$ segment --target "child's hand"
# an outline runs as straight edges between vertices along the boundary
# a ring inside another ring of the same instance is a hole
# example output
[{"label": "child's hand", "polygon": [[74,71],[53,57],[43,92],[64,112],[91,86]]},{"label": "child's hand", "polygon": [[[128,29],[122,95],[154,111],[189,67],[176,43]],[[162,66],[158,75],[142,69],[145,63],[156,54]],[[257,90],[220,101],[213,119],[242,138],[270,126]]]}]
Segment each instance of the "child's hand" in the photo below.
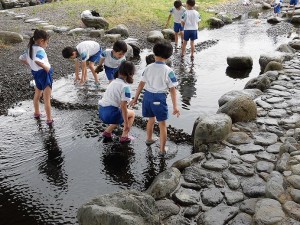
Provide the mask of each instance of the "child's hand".
[{"label": "child's hand", "polygon": [[173,113],[172,114],[177,116],[178,118],[180,116],[180,112],[178,108],[176,107],[177,108],[173,108]]},{"label": "child's hand", "polygon": [[133,107],[134,106],[137,104],[137,100],[135,98],[129,102],[129,106]]},{"label": "child's hand", "polygon": [[98,73],[103,71],[103,65],[98,65],[95,70],[96,73],[98,74]]}]

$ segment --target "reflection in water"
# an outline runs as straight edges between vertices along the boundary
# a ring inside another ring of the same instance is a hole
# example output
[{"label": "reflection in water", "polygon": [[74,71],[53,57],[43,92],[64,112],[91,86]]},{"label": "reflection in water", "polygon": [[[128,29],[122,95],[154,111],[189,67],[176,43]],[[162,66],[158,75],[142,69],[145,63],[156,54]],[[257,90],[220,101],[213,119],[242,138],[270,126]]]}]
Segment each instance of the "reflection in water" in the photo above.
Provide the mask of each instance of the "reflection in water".
[{"label": "reflection in water", "polygon": [[55,129],[51,127],[48,131],[44,132],[41,131],[41,125],[39,120],[38,122],[38,126],[41,133],[44,149],[47,153],[46,157],[45,159],[41,159],[41,161],[39,165],[39,171],[47,176],[47,180],[50,181],[48,182],[64,189],[67,189],[67,177],[64,173],[63,169],[62,169],[64,161],[62,155],[62,151],[60,147],[57,142],[55,135]]},{"label": "reflection in water", "polygon": [[233,68],[228,66],[226,69],[226,74],[227,76],[232,78],[235,79],[243,79],[249,77],[250,71],[251,73],[252,68],[250,69],[246,69],[242,70],[234,69]]},{"label": "reflection in water", "polygon": [[102,158],[103,163],[105,170],[106,173],[118,184],[125,185],[129,187],[134,183],[136,182],[131,170],[131,164],[135,159],[134,155],[135,157],[134,149],[129,145],[123,145],[119,143],[106,143],[108,144],[104,144],[104,148]]}]

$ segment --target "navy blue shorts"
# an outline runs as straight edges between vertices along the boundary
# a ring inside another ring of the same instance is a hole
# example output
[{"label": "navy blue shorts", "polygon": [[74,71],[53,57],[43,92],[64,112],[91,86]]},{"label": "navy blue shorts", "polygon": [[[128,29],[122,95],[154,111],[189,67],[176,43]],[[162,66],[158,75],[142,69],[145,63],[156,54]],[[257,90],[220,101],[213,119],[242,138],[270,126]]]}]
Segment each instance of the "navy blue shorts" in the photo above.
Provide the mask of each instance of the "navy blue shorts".
[{"label": "navy blue shorts", "polygon": [[142,113],[143,117],[156,117],[156,118],[158,122],[167,120],[168,118],[168,109],[166,101],[167,94],[165,93],[153,93],[146,91],[145,91],[142,104]]},{"label": "navy blue shorts", "polygon": [[99,62],[100,61],[100,57],[102,53],[102,49],[100,47],[100,49],[96,54],[91,56],[87,61],[93,62],[96,63],[94,62]]},{"label": "navy blue shorts", "polygon": [[290,0],[290,5],[295,5],[295,7],[298,3],[298,0]]},{"label": "navy blue shorts", "polygon": [[107,107],[100,106],[98,112],[99,110],[99,119],[103,121],[106,124],[123,124],[124,121],[123,118],[121,109],[119,107],[111,106],[105,106]]},{"label": "navy blue shorts", "polygon": [[104,65],[106,75],[109,81],[112,80],[114,80],[114,76],[115,72],[119,69],[117,68],[112,68],[105,66]]},{"label": "navy blue shorts", "polygon": [[190,40],[193,41],[197,39],[198,39],[198,31],[196,30],[184,30],[184,40],[186,41]]},{"label": "navy blue shorts", "polygon": [[175,23],[174,21],[174,32],[177,33],[181,31],[183,31],[183,27],[182,27],[181,23]]},{"label": "navy blue shorts", "polygon": [[52,88],[53,79],[52,81],[53,68],[50,68],[49,72],[48,73],[43,69],[42,69],[38,71],[33,71],[32,69],[32,74],[34,78],[36,85],[36,87],[40,90],[44,90],[47,86],[51,86],[49,87]]},{"label": "navy blue shorts", "polygon": [[274,13],[280,13],[281,9],[280,11],[281,8],[279,3],[278,5],[274,7]]}]

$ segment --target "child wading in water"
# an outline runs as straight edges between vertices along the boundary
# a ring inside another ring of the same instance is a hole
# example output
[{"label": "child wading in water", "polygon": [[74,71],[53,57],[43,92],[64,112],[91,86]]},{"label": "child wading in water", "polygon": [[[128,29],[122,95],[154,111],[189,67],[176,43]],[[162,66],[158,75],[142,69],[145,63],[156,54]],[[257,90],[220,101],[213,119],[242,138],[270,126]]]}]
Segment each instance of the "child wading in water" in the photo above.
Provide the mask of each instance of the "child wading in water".
[{"label": "child wading in water", "polygon": [[36,29],[34,32],[33,37],[31,37],[29,41],[28,48],[19,58],[21,62],[30,66],[33,77],[36,85],[35,88],[35,92],[33,101],[34,105],[34,118],[39,119],[41,115],[39,108],[39,100],[42,94],[43,94],[44,103],[47,119],[46,123],[49,125],[52,125],[53,121],[51,113],[51,103],[50,101],[52,89],[52,76],[53,70],[50,65],[46,54],[45,49],[48,46],[49,36],[46,31]]},{"label": "child wading in water", "polygon": [[[75,82],[80,80],[80,85],[81,84],[84,84],[87,80],[87,68],[86,63],[88,60],[89,64],[89,67],[94,77],[95,81],[95,85],[98,86],[100,85],[97,73],[95,71],[94,64],[100,60],[100,55],[102,51],[101,47],[100,46],[97,42],[93,41],[83,41],[76,46],[76,48],[71,47],[67,47],[63,49],[62,54],[64,58],[76,59],[75,60]],[[79,77],[79,63],[78,59],[81,60],[81,65],[82,73],[81,80]]]},{"label": "child wading in water", "polygon": [[181,115],[177,106],[176,91],[176,87],[178,83],[175,75],[172,69],[166,65],[166,60],[172,55],[173,49],[172,45],[166,41],[161,41],[153,46],[153,51],[155,55],[155,62],[148,65],[144,71],[141,80],[137,89],[136,94],[130,105],[135,105],[137,102],[140,94],[143,89],[145,89],[142,105],[142,113],[144,117],[148,117],[147,128],[147,134],[146,145],[151,145],[156,141],[153,137],[153,131],[155,120],[157,120],[159,124],[160,134],[160,155],[162,156],[166,154],[167,150],[166,144],[167,136],[167,127],[168,111],[168,107],[166,102],[167,94],[170,91],[172,101],[173,105],[173,115]]},{"label": "child wading in water", "polygon": [[99,65],[96,69],[97,73],[101,71],[104,63],[104,67],[106,75],[109,81],[109,83],[113,81],[114,79],[114,75],[121,63],[126,60],[125,55],[127,51],[127,44],[123,41],[116,41],[113,46],[113,49],[104,50],[101,55],[101,57]]},{"label": "child wading in water", "polygon": [[182,16],[186,9],[182,6],[182,2],[180,0],[176,0],[175,2],[174,0],[174,6],[170,11],[170,13],[165,26],[166,27],[168,26],[171,16],[174,15],[174,29],[173,27],[175,34],[175,49],[178,45],[178,38],[179,34],[181,38],[181,42],[183,43],[183,28],[181,24],[181,20]]},{"label": "child wading in water", "polygon": [[120,138],[120,143],[129,143],[132,138],[128,136],[130,130],[132,126],[135,116],[134,111],[127,108],[127,104],[131,101],[131,91],[130,86],[133,82],[133,76],[135,72],[135,67],[133,63],[128,61],[123,61],[120,66],[118,71],[114,74],[115,78],[108,86],[102,98],[99,102],[99,118],[105,123],[109,125],[102,135],[106,139],[111,139],[113,130],[119,125],[124,123],[123,132]]},{"label": "child wading in water", "polygon": [[198,23],[201,21],[199,13],[193,8],[195,5],[195,0],[187,0],[186,3],[187,10],[183,14],[181,22],[183,27],[184,27],[184,40],[182,48],[182,56],[186,55],[185,54],[187,43],[190,39],[191,53],[191,59],[195,59],[194,58],[195,47],[194,42],[197,38],[198,40]]}]

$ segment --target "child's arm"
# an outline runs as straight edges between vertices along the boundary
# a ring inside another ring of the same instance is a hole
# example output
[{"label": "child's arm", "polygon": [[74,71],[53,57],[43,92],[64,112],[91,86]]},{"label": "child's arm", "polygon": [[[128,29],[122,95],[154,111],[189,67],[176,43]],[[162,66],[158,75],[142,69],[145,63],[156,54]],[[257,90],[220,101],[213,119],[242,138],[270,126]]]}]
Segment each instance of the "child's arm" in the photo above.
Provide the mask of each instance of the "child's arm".
[{"label": "child's arm", "polygon": [[105,58],[101,58],[99,62],[99,66],[103,65],[103,64],[105,60]]},{"label": "child's arm", "polygon": [[176,92],[176,88],[175,87],[171,87],[170,90],[171,98],[173,106],[173,115],[176,115],[178,118],[180,114],[180,112],[177,106]]},{"label": "child's arm", "polygon": [[124,131],[125,131],[129,132],[129,128],[130,130],[128,123],[128,116],[127,105],[127,101],[121,101],[121,105],[120,107],[121,109],[124,122],[124,129],[123,127]]},{"label": "child's arm", "polygon": [[80,80],[79,75],[79,62],[76,58],[75,61],[75,81],[78,80]]},{"label": "child's arm", "polygon": [[171,14],[169,14],[165,27],[166,29],[168,27],[171,16]]},{"label": "child's arm", "polygon": [[50,67],[46,66],[46,65],[39,61],[34,61],[37,65],[41,67],[48,73],[50,71]]},{"label": "child's arm", "polygon": [[140,82],[136,91],[135,97],[134,98],[130,103],[130,104],[128,105],[133,106],[137,103],[139,96],[145,85],[145,82],[141,81]]}]

